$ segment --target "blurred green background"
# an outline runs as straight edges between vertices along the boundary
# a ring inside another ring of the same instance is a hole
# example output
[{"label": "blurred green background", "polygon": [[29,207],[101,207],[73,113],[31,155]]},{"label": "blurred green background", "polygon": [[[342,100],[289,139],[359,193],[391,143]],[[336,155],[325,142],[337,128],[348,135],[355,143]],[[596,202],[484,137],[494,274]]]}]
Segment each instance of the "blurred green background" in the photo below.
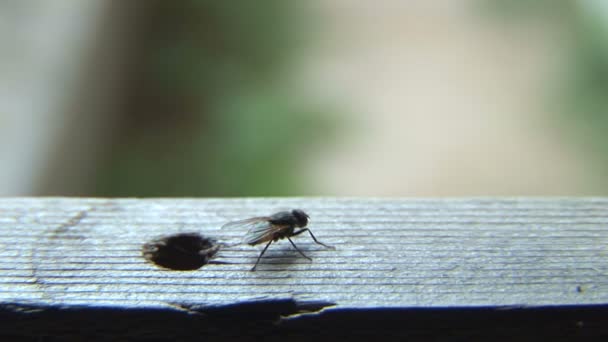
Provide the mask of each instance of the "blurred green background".
[{"label": "blurred green background", "polygon": [[192,1],[158,2],[150,6],[147,21],[140,39],[134,79],[129,90],[131,94],[122,118],[121,131],[94,191],[97,196],[235,196],[294,195],[307,193],[306,185],[300,181],[299,169],[314,149],[329,142],[336,125],[327,106],[315,104],[315,100],[289,89],[288,80],[282,76],[299,55],[307,38],[307,25],[313,25],[314,16],[306,13],[306,7],[298,2],[268,0],[260,2]]},{"label": "blurred green background", "polygon": [[117,1],[68,4],[34,1],[0,4],[0,44],[4,47],[0,61],[0,163],[0,195],[155,196],[300,196],[304,195],[383,196],[607,195],[608,187],[608,77],[608,5],[603,1],[464,1],[447,5],[414,0],[406,3],[326,0],[305,1]]},{"label": "blurred green background", "polygon": [[554,116],[555,125],[564,133],[564,138],[590,152],[591,158],[587,159],[587,166],[602,176],[594,178],[597,194],[605,194],[608,189],[608,178],[602,175],[608,174],[608,2],[600,0],[570,1],[565,0],[553,1],[495,0],[485,4],[491,18],[500,18],[512,25],[529,25],[539,21],[546,23],[563,36],[560,51],[564,57],[562,62],[557,66],[558,70],[545,84],[546,92],[542,94],[542,99]]}]

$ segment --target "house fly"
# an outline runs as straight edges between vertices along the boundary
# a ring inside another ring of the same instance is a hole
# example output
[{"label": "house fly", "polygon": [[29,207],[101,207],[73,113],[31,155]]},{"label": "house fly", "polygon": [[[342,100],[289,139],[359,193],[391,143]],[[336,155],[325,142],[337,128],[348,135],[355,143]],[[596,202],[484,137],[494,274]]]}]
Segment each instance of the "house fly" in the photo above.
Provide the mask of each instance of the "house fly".
[{"label": "house fly", "polygon": [[264,248],[258,257],[256,262],[250,271],[255,271],[258,264],[271,243],[286,238],[299,253],[308,260],[313,260],[301,251],[290,238],[308,231],[315,243],[331,249],[335,248],[318,241],[309,228],[306,228],[310,217],[303,211],[299,209],[295,209],[290,211],[284,211],[278,212],[270,216],[256,217],[227,223],[221,228],[247,228],[248,230],[244,237],[243,242],[252,246],[267,242]]}]

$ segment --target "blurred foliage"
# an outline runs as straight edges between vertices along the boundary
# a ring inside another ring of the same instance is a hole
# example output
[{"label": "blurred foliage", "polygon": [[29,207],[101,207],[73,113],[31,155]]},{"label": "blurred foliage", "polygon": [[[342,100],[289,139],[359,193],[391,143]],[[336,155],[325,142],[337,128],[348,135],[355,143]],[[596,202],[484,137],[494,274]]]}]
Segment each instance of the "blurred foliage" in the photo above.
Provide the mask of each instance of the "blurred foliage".
[{"label": "blurred foliage", "polygon": [[304,98],[290,87],[284,75],[288,75],[294,58],[305,51],[308,27],[315,24],[314,17],[301,2],[277,0],[251,1],[189,1],[148,1],[145,6],[149,11],[135,59],[132,84],[125,104],[125,115],[118,138],[96,190],[98,196],[259,196],[304,195],[308,187],[302,182],[298,169],[309,159],[307,155],[329,141],[338,125],[328,109],[317,104],[317,99]]},{"label": "blurred foliage", "polygon": [[[580,4],[573,16],[573,42],[571,50],[571,60],[561,93],[563,101],[557,102],[563,106],[563,111],[574,120],[577,128],[581,130],[579,136],[596,152],[598,164],[608,171],[608,109],[608,5],[596,9],[592,2],[587,1]],[[608,187],[608,181],[604,185]]]},{"label": "blurred foliage", "polygon": [[511,20],[544,19],[551,17],[556,18],[571,12],[571,1],[567,0],[483,0],[478,0],[477,3],[479,8],[491,14],[495,18],[503,18]]},{"label": "blurred foliage", "polygon": [[[549,101],[552,111],[561,115],[560,125],[567,128],[566,134],[580,142],[584,149],[594,152],[593,167],[608,173],[608,100],[608,2],[603,0],[570,1],[566,0],[539,0],[535,1],[517,0],[494,0],[489,7],[487,3],[483,6],[492,9],[494,13],[498,13],[504,18],[510,18],[514,21],[527,19],[533,21],[546,20],[553,24],[556,29],[561,31],[564,42],[565,65],[560,66],[562,70],[548,87],[551,92]],[[608,189],[608,179],[601,186]]]}]

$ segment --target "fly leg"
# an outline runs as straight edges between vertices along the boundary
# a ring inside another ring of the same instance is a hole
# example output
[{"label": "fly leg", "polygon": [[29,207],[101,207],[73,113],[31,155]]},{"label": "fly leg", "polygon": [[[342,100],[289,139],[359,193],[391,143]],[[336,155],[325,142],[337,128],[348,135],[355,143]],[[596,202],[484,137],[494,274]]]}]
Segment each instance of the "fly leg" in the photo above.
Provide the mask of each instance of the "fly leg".
[{"label": "fly leg", "polygon": [[333,246],[327,245],[317,240],[310,229],[306,228],[304,228],[291,235],[293,236],[298,235],[306,231],[308,231],[310,235],[314,241],[316,243],[330,249],[335,249],[335,247]]},{"label": "fly leg", "polygon": [[304,254],[295,244],[288,236],[287,238],[289,241],[293,246],[302,256],[311,261],[312,261],[312,259]]},{"label": "fly leg", "polygon": [[254,272],[257,266],[260,261],[261,258],[266,251],[267,249],[273,241],[274,240],[270,240],[266,246],[264,248],[258,257],[256,262],[255,264],[250,271]]}]

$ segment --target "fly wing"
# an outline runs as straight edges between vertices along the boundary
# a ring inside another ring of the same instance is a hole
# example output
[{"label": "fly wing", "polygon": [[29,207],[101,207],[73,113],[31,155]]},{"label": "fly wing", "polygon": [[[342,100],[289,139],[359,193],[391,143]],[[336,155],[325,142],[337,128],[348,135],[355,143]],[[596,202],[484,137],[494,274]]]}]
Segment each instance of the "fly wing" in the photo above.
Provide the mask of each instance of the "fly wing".
[{"label": "fly wing", "polygon": [[272,217],[253,217],[245,220],[235,221],[227,223],[220,228],[225,229],[232,229],[236,228],[241,229],[248,229],[248,230],[243,239],[243,243],[254,245],[273,239],[275,233],[287,227],[286,225],[276,224],[271,223]]},{"label": "fly wing", "polygon": [[259,222],[252,226],[246,234],[244,238],[244,242],[250,245],[255,245],[267,241],[272,240],[277,232],[285,228],[285,226],[281,225],[273,224],[267,221]]},{"label": "fly wing", "polygon": [[267,217],[254,217],[252,218],[229,222],[225,224],[220,228],[223,229],[234,229],[236,228],[243,229],[247,228],[248,229],[260,222],[266,222],[271,218]]}]

